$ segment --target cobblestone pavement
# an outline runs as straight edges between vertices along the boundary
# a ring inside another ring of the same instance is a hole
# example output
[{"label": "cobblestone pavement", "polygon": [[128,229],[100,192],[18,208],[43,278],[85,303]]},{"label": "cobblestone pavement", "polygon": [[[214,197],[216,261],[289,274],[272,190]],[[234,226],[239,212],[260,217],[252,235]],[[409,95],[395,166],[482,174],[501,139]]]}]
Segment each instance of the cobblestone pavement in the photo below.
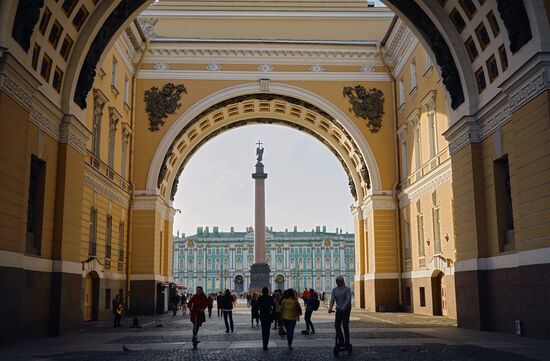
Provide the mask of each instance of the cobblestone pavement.
[{"label": "cobblestone pavement", "polygon": [[[140,317],[143,328],[137,329],[128,328],[132,321],[128,318],[123,320],[121,328],[112,328],[110,322],[86,323],[79,334],[35,341],[3,348],[0,352],[0,359],[13,360],[137,360],[236,360],[240,361],[275,360],[391,360],[496,360],[550,360],[550,342],[522,339],[507,335],[462,330],[456,328],[453,320],[406,314],[369,313],[362,311],[353,311],[350,326],[353,354],[342,353],[337,357],[332,354],[335,333],[333,326],[334,315],[322,309],[314,313],[313,320],[316,330],[315,335],[303,335],[299,332],[305,328],[303,319],[297,324],[293,351],[288,351],[286,339],[279,336],[276,331],[272,331],[268,351],[262,351],[261,328],[250,324],[249,310],[242,304],[238,309],[234,311],[235,333],[226,333],[223,319],[214,312],[212,318],[208,319],[200,330],[198,350],[192,350],[191,340],[192,326],[188,317],[178,314],[175,318],[170,315]],[[162,327],[156,327],[157,319],[162,320]],[[548,345],[548,352],[543,351]]]}]

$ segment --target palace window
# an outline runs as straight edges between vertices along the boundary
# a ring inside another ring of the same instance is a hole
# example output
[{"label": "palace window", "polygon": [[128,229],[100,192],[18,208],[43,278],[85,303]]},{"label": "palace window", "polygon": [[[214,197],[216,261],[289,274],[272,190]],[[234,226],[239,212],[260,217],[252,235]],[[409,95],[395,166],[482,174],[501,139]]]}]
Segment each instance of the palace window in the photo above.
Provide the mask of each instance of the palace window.
[{"label": "palace window", "polygon": [[417,119],[413,122],[412,126],[413,126],[414,143],[415,165],[415,169],[418,170],[421,168],[422,162],[422,148],[420,131],[420,123],[419,119]]},{"label": "palace window", "polygon": [[124,102],[127,104],[129,104],[129,81],[127,77],[125,77],[124,84]]},{"label": "palace window", "polygon": [[89,256],[96,256],[97,233],[97,211],[95,208],[91,208],[90,212],[89,229],[89,253],[88,251]]},{"label": "palace window", "polygon": [[398,83],[399,85],[399,105],[402,106],[405,102],[405,96],[404,83],[403,78],[400,78]]},{"label": "palace window", "polygon": [[434,253],[436,254],[441,253],[441,248],[440,225],[440,208],[438,207],[437,196],[437,191],[432,192],[432,206],[433,204],[432,213],[432,220],[434,240]]},{"label": "palace window", "polygon": [[416,66],[416,62],[417,61],[413,60],[410,65],[410,69],[411,85],[411,93],[417,86],[417,77]]},{"label": "palace window", "polygon": [[424,52],[425,67],[424,68],[425,72],[427,71],[433,66],[432,61],[429,55],[429,54],[425,49]]},{"label": "palace window", "polygon": [[421,307],[425,307],[426,306],[425,289],[424,287],[420,287],[419,289],[420,301],[420,305]]},{"label": "palace window", "polygon": [[213,270],[212,267],[212,259],[208,259],[207,262],[207,270]]},{"label": "palace window", "polygon": [[116,136],[117,124],[118,126],[119,119],[111,113],[110,118],[109,127],[108,150],[108,163],[109,167],[113,169],[114,167],[115,144]]},{"label": "palace window", "polygon": [[121,262],[123,262],[124,258],[124,222],[119,222],[119,239],[118,252],[119,270],[122,270],[122,266]]},{"label": "palace window", "polygon": [[97,95],[94,99],[94,112],[93,116],[92,139],[92,152],[96,158],[100,158],[100,147],[101,127],[101,123],[103,112],[103,108],[105,104]]},{"label": "palace window", "polygon": [[121,171],[120,171],[122,178],[126,178],[127,159],[128,157],[128,147],[131,134],[130,133],[127,129],[128,128],[123,128],[122,135],[122,139],[121,160]]},{"label": "palace window", "polygon": [[349,269],[352,270],[354,269],[354,259],[355,258],[351,257],[349,259]]},{"label": "palace window", "polygon": [[410,248],[411,243],[410,226],[410,210],[408,206],[403,209],[404,229],[405,247],[405,260],[409,260],[411,257],[411,252]]},{"label": "palace window", "polygon": [[418,251],[419,257],[425,257],[424,236],[424,232],[423,215],[418,213],[417,218],[417,227],[418,247],[419,247]]},{"label": "palace window", "polygon": [[494,161],[493,165],[494,175],[495,194],[497,217],[497,223],[499,243],[501,252],[513,251],[515,248],[514,223],[511,186],[508,156],[506,155]]},{"label": "palace window", "polygon": [[283,262],[282,257],[278,256],[280,257],[277,257],[277,267],[278,269],[282,269],[283,267]]},{"label": "palace window", "polygon": [[43,216],[45,179],[46,167],[46,162],[33,155],[31,157],[28,200],[27,207],[27,227],[26,248],[26,252],[31,254],[40,255],[41,251],[42,220]]},{"label": "palace window", "polygon": [[[107,214],[106,219],[105,241],[105,257],[106,261],[111,259],[112,247],[112,216]],[[105,267],[108,268],[110,267],[110,263],[106,262]]]},{"label": "palace window", "polygon": [[116,90],[117,78],[117,69],[118,63],[115,57],[113,57],[112,62],[111,82],[111,86],[115,88]]},{"label": "palace window", "polygon": [[400,141],[401,159],[401,180],[405,180],[409,174],[408,154],[407,133],[407,129],[406,124],[400,127],[397,133]]},{"label": "palace window", "polygon": [[430,159],[436,156],[438,152],[437,137],[437,126],[436,117],[435,106],[434,102],[430,102],[426,105],[427,111],[427,115],[429,131],[429,143]]}]

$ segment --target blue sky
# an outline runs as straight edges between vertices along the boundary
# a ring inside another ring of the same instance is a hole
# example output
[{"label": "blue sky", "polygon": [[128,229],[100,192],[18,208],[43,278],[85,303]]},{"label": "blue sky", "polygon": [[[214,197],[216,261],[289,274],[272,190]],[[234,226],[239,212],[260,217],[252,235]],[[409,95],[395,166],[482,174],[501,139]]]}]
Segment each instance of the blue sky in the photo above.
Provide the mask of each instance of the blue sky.
[{"label": "blue sky", "polygon": [[349,232],[354,232],[350,207],[353,202],[349,189],[347,177],[340,163],[328,148],[316,139],[291,128],[273,125],[250,125],[225,132],[207,142],[192,157],[181,174],[178,190],[174,202],[174,207],[183,211],[175,216],[174,231],[184,232],[188,235],[195,233],[197,226],[219,226],[221,231],[228,231],[231,226],[240,231],[253,224],[254,182],[250,175],[254,172],[256,143],[261,140],[265,147],[263,163],[268,177],[266,181],[266,225],[278,230],[291,229],[295,226],[300,230],[310,230],[316,226],[326,225],[328,231],[334,232],[337,227]]}]

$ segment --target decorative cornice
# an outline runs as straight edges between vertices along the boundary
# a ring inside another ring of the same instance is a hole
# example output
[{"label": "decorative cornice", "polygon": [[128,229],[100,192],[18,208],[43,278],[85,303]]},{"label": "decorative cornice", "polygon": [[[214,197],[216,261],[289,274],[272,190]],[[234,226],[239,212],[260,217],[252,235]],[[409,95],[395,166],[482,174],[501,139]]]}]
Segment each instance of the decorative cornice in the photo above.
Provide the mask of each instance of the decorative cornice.
[{"label": "decorative cornice", "polygon": [[452,180],[452,171],[450,158],[441,164],[437,170],[432,173],[425,176],[419,181],[404,189],[398,194],[400,209],[415,201],[424,195],[432,192],[443,184]]},{"label": "decorative cornice", "polygon": [[323,48],[316,47],[314,48],[285,46],[269,47],[232,47],[216,45],[193,44],[189,45],[155,44],[149,48],[144,59],[145,63],[167,62],[171,63],[236,64],[248,63],[255,64],[275,64],[336,65],[383,66],[374,46],[366,49],[362,47],[339,47],[335,49],[327,46]]},{"label": "decorative cornice", "polygon": [[405,123],[398,128],[397,133],[398,136],[401,143],[405,143],[407,139],[407,131],[408,125],[409,124]]},{"label": "decorative cornice", "polygon": [[86,155],[87,153],[87,147],[86,145],[87,141],[91,135],[90,131],[77,119],[71,115],[66,115],[61,125],[60,130],[60,137],[59,142],[63,144],[69,144],[81,153],[81,154]]},{"label": "decorative cornice", "polygon": [[474,118],[466,117],[456,123],[444,133],[445,136],[449,142],[449,150],[452,155],[468,144],[481,141],[489,136],[497,130],[503,127],[506,123],[512,119],[513,112],[517,110],[522,106],[526,104],[544,91],[550,89],[550,60],[541,57],[534,60],[529,64],[525,66],[522,75],[515,80],[506,81],[502,86],[504,90],[503,96],[493,98],[495,99],[477,114],[483,113],[476,122]]},{"label": "decorative cornice", "polygon": [[255,81],[266,76],[268,73],[270,79],[279,81],[292,80],[323,81],[391,81],[387,73],[380,72],[374,73],[348,72],[323,72],[319,73],[305,72],[269,72],[269,73],[257,71],[221,71],[217,72],[207,71],[168,70],[166,71],[143,70],[138,73],[138,79],[142,79],[193,80],[197,79],[204,80],[248,80]]},{"label": "decorative cornice", "polygon": [[415,129],[419,126],[420,122],[420,117],[421,113],[420,108],[414,108],[408,116],[407,118],[408,122],[409,123],[410,123],[412,128]]},{"label": "decorative cornice", "polygon": [[127,208],[129,204],[130,195],[126,193],[121,190],[115,185],[101,178],[104,176],[98,174],[92,167],[86,167],[84,173],[84,185],[97,192],[102,194],[112,201]]},{"label": "decorative cornice", "polygon": [[374,211],[379,210],[391,210],[395,209],[395,201],[391,195],[392,191],[386,191],[385,194],[370,195],[363,199],[360,206],[363,212],[363,215],[365,218]]},{"label": "decorative cornice", "polygon": [[0,48],[0,89],[7,94],[19,104],[27,111],[30,112],[33,107],[33,96],[40,84],[40,82],[21,64],[18,61],[13,55],[2,48]]}]

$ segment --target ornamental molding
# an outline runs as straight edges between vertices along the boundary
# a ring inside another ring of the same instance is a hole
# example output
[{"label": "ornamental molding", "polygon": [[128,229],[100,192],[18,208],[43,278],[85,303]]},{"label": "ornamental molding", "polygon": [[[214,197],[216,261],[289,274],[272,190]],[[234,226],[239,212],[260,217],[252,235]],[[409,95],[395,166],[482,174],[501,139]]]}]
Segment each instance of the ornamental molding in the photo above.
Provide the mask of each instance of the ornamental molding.
[{"label": "ornamental molding", "polygon": [[59,143],[63,144],[67,144],[78,150],[81,154],[86,155],[87,153],[87,146],[86,144],[92,133],[73,116],[67,115],[61,124],[60,129],[60,134]]},{"label": "ornamental molding", "polygon": [[316,64],[314,65],[310,65],[309,67],[309,71],[314,73],[318,73],[326,71],[325,70],[325,69],[322,65]]},{"label": "ornamental molding", "polygon": [[[153,79],[176,80],[244,80],[257,81],[259,78],[266,77],[266,72],[254,71],[225,71],[221,72],[203,71],[173,70],[162,71],[150,70],[143,70],[138,73],[137,79]],[[271,80],[282,81],[302,80],[313,81],[350,81],[354,82],[363,81],[389,81],[391,80],[387,73],[378,72],[374,73],[348,72],[324,72],[320,73],[304,72],[269,72],[269,77]]]},{"label": "ornamental molding", "polygon": [[156,210],[163,211],[163,208],[166,206],[164,201],[160,195],[136,195],[131,205],[133,210]]},{"label": "ornamental molding", "polygon": [[402,48],[405,41],[405,36],[412,32],[410,30],[402,20],[398,18],[390,35],[388,39],[385,44],[385,55],[388,61],[394,64],[396,63],[398,50]]},{"label": "ornamental molding", "polygon": [[408,123],[410,123],[413,130],[420,126],[420,121],[421,113],[420,108],[414,108],[408,116],[407,119]]},{"label": "ornamental molding", "polygon": [[399,52],[397,59],[391,64],[396,64],[392,74],[394,77],[398,77],[402,72],[405,66],[409,60],[412,56],[419,43],[418,39],[411,33],[407,41],[407,46],[404,50]]},{"label": "ornamental molding", "polygon": [[407,131],[408,125],[409,124],[405,123],[398,128],[397,133],[398,136],[401,143],[406,143],[407,139]]},{"label": "ornamental molding", "polygon": [[359,71],[363,73],[373,73],[375,70],[373,66],[369,65],[364,65],[360,67]]},{"label": "ornamental molding", "polygon": [[430,90],[425,97],[421,100],[421,104],[425,107],[426,111],[431,112],[429,111],[434,111],[436,106],[436,90]]},{"label": "ornamental molding", "polygon": [[206,70],[214,72],[217,72],[222,70],[222,66],[219,64],[207,64],[206,69]]},{"label": "ornamental molding", "polygon": [[96,171],[88,164],[84,172],[84,185],[108,198],[110,200],[126,208],[129,206],[130,195],[119,190],[117,186],[109,181],[101,178],[105,177],[98,175]]},{"label": "ornamental molding", "polygon": [[512,119],[513,112],[529,102],[544,91],[550,89],[550,65],[548,60],[539,58],[532,63],[532,66],[526,66],[528,69],[524,71],[522,76],[516,81],[503,84],[504,92],[501,97],[495,97],[491,103],[484,107],[478,114],[484,113],[474,122],[472,117],[465,117],[459,121],[445,132],[445,136],[449,142],[449,148],[451,155],[455,153],[468,144],[478,142],[486,138],[502,127]]},{"label": "ornamental molding", "polygon": [[170,68],[170,64],[168,63],[162,62],[158,62],[154,64],[154,69],[157,70],[163,71],[165,70],[169,70]]},{"label": "ornamental molding", "polygon": [[370,195],[363,199],[360,206],[365,220],[373,211],[380,210],[394,210],[396,206],[393,198],[391,194],[393,191],[384,191],[380,192],[386,194],[380,194]]},{"label": "ornamental molding", "polygon": [[258,71],[262,73],[272,72],[274,69],[273,65],[269,64],[259,64],[258,67]]},{"label": "ornamental molding", "polygon": [[193,46],[163,46],[157,45],[148,49],[143,62],[148,63],[165,62],[174,63],[233,64],[251,63],[264,64],[298,64],[317,65],[321,64],[328,65],[384,66],[377,54],[375,47],[366,50],[358,48],[341,48],[337,49],[323,48],[307,49],[292,47],[265,47],[261,48],[243,47],[238,48],[232,47],[219,47],[199,45]]},{"label": "ornamental molding", "polygon": [[412,203],[424,195],[432,192],[445,183],[452,181],[452,170],[450,158],[442,163],[436,171],[425,176],[419,181],[401,191],[398,196],[399,202],[399,207],[402,208]]},{"label": "ornamental molding", "polygon": [[156,32],[156,26],[159,20],[158,18],[148,17],[139,17],[138,16],[137,21],[144,36],[148,39],[154,39],[158,37],[158,35]]},{"label": "ornamental molding", "polygon": [[0,47],[0,90],[4,91],[8,95],[28,112],[30,112],[33,107],[34,94],[41,84],[41,82],[36,78],[10,53],[3,48]]}]

